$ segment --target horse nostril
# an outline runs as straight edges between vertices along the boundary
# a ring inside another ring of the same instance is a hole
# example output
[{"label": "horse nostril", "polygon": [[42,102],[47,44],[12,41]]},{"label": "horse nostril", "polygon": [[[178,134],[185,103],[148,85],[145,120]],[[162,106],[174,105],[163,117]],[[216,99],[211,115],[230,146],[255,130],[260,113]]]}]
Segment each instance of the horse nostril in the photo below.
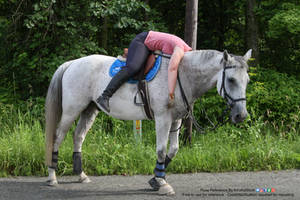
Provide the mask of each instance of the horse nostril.
[{"label": "horse nostril", "polygon": [[240,121],[241,119],[241,115],[239,114],[238,113],[235,117],[235,121]]},{"label": "horse nostril", "polygon": [[237,122],[241,122],[246,119],[247,115],[247,113],[243,113],[241,114],[236,114],[235,117],[235,121]]}]

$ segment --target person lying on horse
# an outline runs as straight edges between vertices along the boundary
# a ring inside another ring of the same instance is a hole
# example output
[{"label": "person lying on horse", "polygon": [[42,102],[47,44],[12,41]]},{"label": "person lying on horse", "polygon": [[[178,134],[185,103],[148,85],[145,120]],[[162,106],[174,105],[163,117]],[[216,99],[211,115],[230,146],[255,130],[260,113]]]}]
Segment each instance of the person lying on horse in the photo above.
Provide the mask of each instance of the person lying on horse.
[{"label": "person lying on horse", "polygon": [[169,106],[172,106],[174,101],[174,92],[176,84],[178,66],[184,55],[184,52],[190,51],[193,49],[187,45],[182,39],[174,35],[166,33],[153,31],[139,33],[132,41],[129,46],[127,58],[126,63],[126,67],[122,68],[112,79],[103,92],[102,95],[97,98],[96,103],[99,108],[103,108],[106,112],[110,112],[109,104],[109,100],[119,87],[130,78],[134,76],[143,68],[148,57],[152,51],[159,50],[166,54],[170,54],[171,57],[168,68],[168,79],[169,101]]}]

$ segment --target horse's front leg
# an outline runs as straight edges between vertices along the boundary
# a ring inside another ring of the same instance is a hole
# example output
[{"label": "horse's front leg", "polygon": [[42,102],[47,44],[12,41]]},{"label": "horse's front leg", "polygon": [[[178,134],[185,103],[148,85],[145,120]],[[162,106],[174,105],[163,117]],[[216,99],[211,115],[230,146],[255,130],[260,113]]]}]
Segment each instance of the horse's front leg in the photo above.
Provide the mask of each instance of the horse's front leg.
[{"label": "horse's front leg", "polygon": [[167,168],[167,167],[172,160],[174,158],[178,151],[179,147],[179,137],[180,129],[182,121],[181,119],[173,122],[171,128],[169,135],[169,139],[170,143],[168,153],[165,160],[165,168]]},{"label": "horse's front leg", "polygon": [[155,169],[154,168],[155,177],[150,180],[149,183],[151,187],[155,190],[158,190],[159,194],[166,195],[170,195],[175,194],[174,190],[173,189],[166,181],[165,176],[166,176],[165,171],[165,165],[166,153],[168,141],[169,133],[172,123],[171,117],[168,115],[164,115],[159,117],[155,117],[156,131],[156,147],[157,159]]}]

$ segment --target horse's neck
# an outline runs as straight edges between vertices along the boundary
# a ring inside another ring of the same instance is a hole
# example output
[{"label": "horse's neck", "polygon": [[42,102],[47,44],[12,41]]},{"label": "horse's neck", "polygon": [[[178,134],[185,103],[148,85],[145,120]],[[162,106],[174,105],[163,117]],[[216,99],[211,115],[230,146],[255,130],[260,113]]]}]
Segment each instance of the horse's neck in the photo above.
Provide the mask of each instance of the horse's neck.
[{"label": "horse's neck", "polygon": [[185,87],[190,87],[190,94],[191,102],[202,95],[210,89],[216,86],[218,74],[222,68],[221,61],[222,57],[222,53],[214,50],[202,50],[198,51],[194,51],[186,53],[182,62],[183,67],[182,68],[182,73],[185,78]]}]

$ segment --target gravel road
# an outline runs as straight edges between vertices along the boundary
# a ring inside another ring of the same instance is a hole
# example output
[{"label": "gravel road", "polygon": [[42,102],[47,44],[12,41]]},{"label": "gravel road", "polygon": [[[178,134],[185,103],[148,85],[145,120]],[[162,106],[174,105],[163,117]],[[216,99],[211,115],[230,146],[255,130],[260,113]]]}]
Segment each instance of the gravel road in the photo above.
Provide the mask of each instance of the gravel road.
[{"label": "gravel road", "polygon": [[[46,182],[46,177],[24,177],[0,178],[0,199],[7,200],[57,200],[61,199],[100,200],[115,200],[113,199],[128,200],[134,199],[143,200],[186,199],[200,199],[217,200],[234,199],[238,200],[242,199],[249,200],[265,199],[270,200],[276,199],[293,200],[300,200],[300,170],[289,170],[287,171],[259,172],[240,172],[218,173],[171,174],[168,174],[167,178],[168,182],[172,185],[176,193],[174,196],[160,196],[155,192],[151,190],[147,182],[153,176],[136,175],[138,176],[91,176],[92,183],[84,184],[77,183],[77,177],[73,176],[68,176],[58,177],[59,185],[54,187],[47,186]],[[263,189],[267,189],[263,193]]]}]

